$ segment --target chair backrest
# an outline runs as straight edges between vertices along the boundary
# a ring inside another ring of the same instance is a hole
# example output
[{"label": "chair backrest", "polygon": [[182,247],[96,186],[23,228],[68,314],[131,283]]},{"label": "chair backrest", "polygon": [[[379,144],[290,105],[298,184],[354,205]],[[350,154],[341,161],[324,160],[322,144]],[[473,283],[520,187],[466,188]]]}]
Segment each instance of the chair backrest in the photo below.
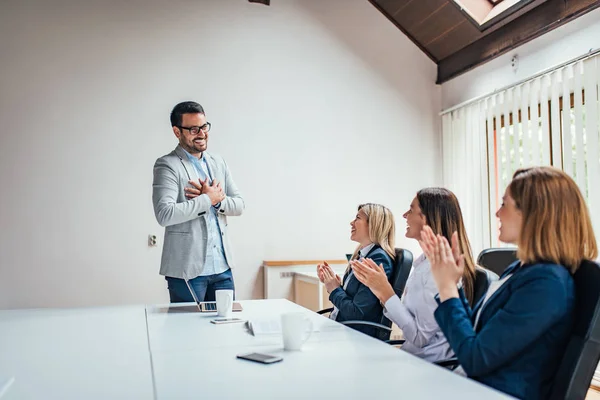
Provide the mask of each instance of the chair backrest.
[{"label": "chair backrest", "polygon": [[584,399],[596,368],[600,359],[600,265],[590,261],[584,261],[574,275],[576,297],[574,326],[561,363],[555,377],[550,399]]},{"label": "chair backrest", "polygon": [[408,250],[397,248],[396,247],[395,252],[396,256],[394,264],[394,268],[392,276],[390,282],[393,288],[395,293],[400,297],[402,297],[412,266],[413,262],[413,254]]},{"label": "chair backrest", "polygon": [[516,249],[512,248],[490,248],[482,251],[477,258],[477,264],[495,273],[499,276],[501,276],[505,269],[512,263],[517,260],[516,253]]},{"label": "chair backrest", "polygon": [[477,304],[481,298],[485,296],[490,285],[494,281],[499,279],[498,275],[491,271],[481,267],[477,265],[475,275],[473,305]]},{"label": "chair backrest", "polygon": [[[395,293],[401,298],[412,267],[413,259],[413,254],[408,250],[396,248],[395,253],[396,256],[390,281]],[[389,333],[382,330],[378,330],[377,337],[382,340],[389,340]],[[382,315],[381,324],[385,326],[390,327],[392,324],[390,320]]]}]

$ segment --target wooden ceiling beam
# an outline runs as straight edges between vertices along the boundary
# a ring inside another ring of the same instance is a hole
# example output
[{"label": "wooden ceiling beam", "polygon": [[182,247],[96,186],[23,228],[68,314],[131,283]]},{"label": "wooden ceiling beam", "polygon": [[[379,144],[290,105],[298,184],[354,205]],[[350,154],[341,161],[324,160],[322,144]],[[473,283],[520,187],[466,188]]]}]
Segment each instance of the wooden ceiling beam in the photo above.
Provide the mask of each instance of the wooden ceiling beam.
[{"label": "wooden ceiling beam", "polygon": [[577,18],[594,9],[600,7],[600,0],[549,0],[534,9],[458,51],[445,58],[438,63],[438,74],[437,83],[441,84],[482,64],[489,61],[558,27]]}]

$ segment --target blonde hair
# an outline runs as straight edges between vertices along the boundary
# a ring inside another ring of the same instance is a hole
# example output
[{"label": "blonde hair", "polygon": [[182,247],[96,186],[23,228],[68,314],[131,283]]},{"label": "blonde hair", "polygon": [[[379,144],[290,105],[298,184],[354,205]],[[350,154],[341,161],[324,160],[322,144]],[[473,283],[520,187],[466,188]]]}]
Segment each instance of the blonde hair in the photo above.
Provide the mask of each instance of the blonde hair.
[{"label": "blonde hair", "polygon": [[425,217],[426,224],[432,229],[434,233],[444,236],[450,244],[453,233],[457,232],[460,250],[464,257],[465,266],[462,278],[463,290],[470,304],[472,305],[474,294],[474,286],[476,267],[472,254],[470,243],[467,236],[462,214],[458,200],[454,193],[447,189],[438,187],[421,189],[416,196],[422,213]]},{"label": "blonde hair", "polygon": [[517,208],[521,211],[523,220],[517,244],[518,248],[517,256],[522,263],[533,263],[541,261],[551,262],[565,266],[574,274],[584,259],[593,260],[598,256],[598,249],[588,209],[582,194],[574,180],[564,172],[554,167],[544,166],[518,169],[507,189],[508,194],[514,199]]},{"label": "blonde hair", "polygon": [[[378,245],[394,260],[395,258],[395,223],[393,215],[391,211],[383,205],[370,203],[358,205],[358,212],[362,212],[365,214],[368,225],[369,233],[369,238],[371,242]],[[361,245],[359,245],[355,250],[352,257],[353,260],[357,258]]]}]

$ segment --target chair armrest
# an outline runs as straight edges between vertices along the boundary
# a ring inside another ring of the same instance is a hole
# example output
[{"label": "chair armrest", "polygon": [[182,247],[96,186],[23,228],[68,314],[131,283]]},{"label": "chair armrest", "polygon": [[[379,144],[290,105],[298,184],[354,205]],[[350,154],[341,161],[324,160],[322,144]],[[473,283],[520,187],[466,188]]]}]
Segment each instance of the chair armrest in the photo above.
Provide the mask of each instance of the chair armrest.
[{"label": "chair armrest", "polygon": [[450,358],[450,359],[438,361],[433,364],[443,367],[453,370],[456,368],[460,365],[457,358]]},{"label": "chair armrest", "polygon": [[364,325],[374,327],[383,330],[391,332],[392,330],[391,328],[381,324],[373,322],[367,321],[353,320],[349,320],[351,321],[337,321],[344,325]]},{"label": "chair armrest", "polygon": [[317,311],[317,313],[323,315],[321,314],[325,314],[333,311],[333,308],[328,308],[326,309],[325,309]]},{"label": "chair armrest", "polygon": [[400,345],[405,343],[405,340],[388,340],[384,342],[391,345]]}]

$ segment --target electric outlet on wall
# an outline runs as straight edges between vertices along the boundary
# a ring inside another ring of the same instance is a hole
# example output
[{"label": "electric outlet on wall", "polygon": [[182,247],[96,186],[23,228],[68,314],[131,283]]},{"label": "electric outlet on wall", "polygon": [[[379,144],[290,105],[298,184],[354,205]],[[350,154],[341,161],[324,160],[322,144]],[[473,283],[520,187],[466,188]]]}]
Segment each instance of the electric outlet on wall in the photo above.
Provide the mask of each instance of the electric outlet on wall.
[{"label": "electric outlet on wall", "polygon": [[281,272],[280,274],[280,278],[292,278],[294,276],[294,272],[290,271],[288,272]]},{"label": "electric outlet on wall", "polygon": [[148,246],[151,247],[156,247],[157,245],[157,236],[152,234],[149,234],[148,237]]}]

